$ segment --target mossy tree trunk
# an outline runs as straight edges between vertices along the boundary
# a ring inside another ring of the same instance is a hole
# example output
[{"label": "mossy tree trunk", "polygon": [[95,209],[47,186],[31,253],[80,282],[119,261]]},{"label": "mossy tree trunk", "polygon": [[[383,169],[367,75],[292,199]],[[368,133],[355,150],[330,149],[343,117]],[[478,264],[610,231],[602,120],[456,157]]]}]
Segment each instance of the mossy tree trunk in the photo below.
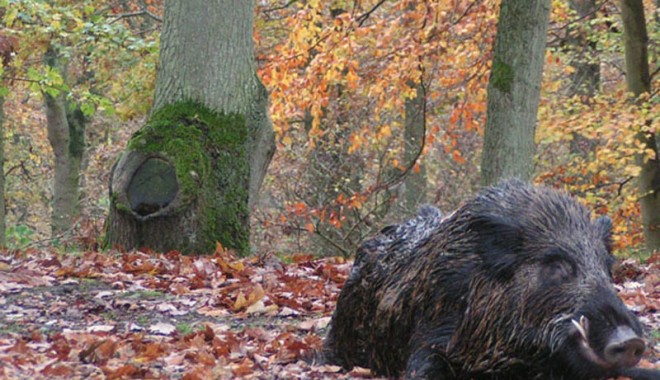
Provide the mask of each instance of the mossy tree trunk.
[{"label": "mossy tree trunk", "polygon": [[[65,92],[61,88],[59,93],[54,96],[44,92],[47,121],[47,132],[49,141],[54,154],[55,170],[51,219],[51,230],[53,236],[57,236],[71,229],[76,219],[79,215],[80,191],[80,172],[84,149],[85,119],[79,107],[67,101]],[[49,48],[45,55],[45,61],[47,65],[56,70],[66,79],[66,63],[55,48]]]},{"label": "mossy tree trunk", "polygon": [[504,178],[515,177],[528,181],[533,177],[535,145],[534,138],[539,100],[551,0],[502,0],[497,33],[494,45],[492,68],[488,87],[487,118],[485,129],[481,172],[483,185],[493,184]]},{"label": "mossy tree trunk", "polygon": [[177,250],[183,252],[209,253],[213,251],[217,242],[242,254],[249,253],[249,207],[256,203],[258,191],[275,148],[273,131],[267,113],[267,92],[256,75],[253,52],[253,2],[245,0],[167,0],[165,6],[159,68],[152,114],[146,126],[133,136],[113,170],[110,186],[111,205],[107,225],[106,243],[129,249],[146,246],[159,251]]},{"label": "mossy tree trunk", "polygon": [[[638,164],[642,167],[638,180],[638,188],[640,195],[640,204],[645,241],[648,251],[660,250],[660,153],[655,134],[649,129],[651,121],[649,119],[637,135],[638,139],[646,149],[650,149],[652,153],[651,158],[641,153],[637,157]],[[651,79],[648,60],[648,46],[649,40],[646,25],[643,0],[622,0],[621,7],[624,29],[624,34],[627,88],[637,97],[645,93],[651,93]]]}]

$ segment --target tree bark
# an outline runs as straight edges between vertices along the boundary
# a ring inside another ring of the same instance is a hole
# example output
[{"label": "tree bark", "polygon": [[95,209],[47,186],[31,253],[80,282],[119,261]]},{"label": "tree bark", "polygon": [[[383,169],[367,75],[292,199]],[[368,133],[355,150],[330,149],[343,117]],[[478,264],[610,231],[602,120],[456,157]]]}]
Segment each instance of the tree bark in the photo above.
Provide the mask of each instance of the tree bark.
[{"label": "tree bark", "polygon": [[597,50],[597,43],[589,39],[590,27],[585,25],[595,18],[596,12],[596,0],[570,0],[570,7],[575,10],[580,21],[576,23],[576,26],[570,30],[569,40],[572,56],[570,64],[575,70],[571,75],[571,87],[569,91],[569,96],[578,95],[582,95],[590,98],[594,96],[600,85],[600,59]]},{"label": "tree bark", "polygon": [[[600,56],[597,50],[597,43],[589,38],[592,32],[589,22],[595,18],[597,7],[595,0],[572,0],[568,3],[577,14],[577,19],[569,30],[568,45],[571,56],[569,65],[575,70],[570,74],[571,81],[569,89],[569,96],[580,96],[582,103],[588,103],[594,96],[600,87]],[[597,145],[597,141],[584,136],[577,132],[572,132],[573,137],[570,143],[570,152],[586,158]]]},{"label": "tree bark", "polygon": [[[638,190],[640,194],[640,204],[646,248],[650,251],[660,250],[660,155],[655,134],[649,130],[649,120],[636,137],[646,149],[652,150],[652,155],[649,159],[644,153],[638,154],[637,161],[641,168],[638,180]],[[628,89],[637,97],[645,93],[651,93],[651,79],[648,60],[648,46],[649,40],[646,28],[643,0],[622,0],[621,7],[624,29],[624,33],[626,72],[626,78]]]},{"label": "tree bark", "polygon": [[488,88],[487,118],[484,136],[484,149],[482,159],[482,183],[487,186],[507,177],[517,177],[524,180],[530,180],[533,176],[535,147],[534,138],[539,100],[547,32],[550,10],[550,0],[502,0],[497,34],[495,40],[492,67]]},{"label": "tree bark", "polygon": [[242,254],[249,253],[249,207],[257,203],[258,191],[275,148],[273,131],[267,112],[267,92],[256,75],[253,52],[253,3],[246,0],[179,1],[167,0],[165,6],[159,67],[153,111],[149,121],[129,142],[127,148],[114,167],[110,185],[111,206],[107,226],[106,244],[122,246],[127,249],[144,246],[160,251],[178,250],[182,252],[210,253],[214,251],[217,242]]},{"label": "tree bark", "polygon": [[[411,99],[407,99],[405,104],[404,155],[404,165],[409,166],[413,161],[418,159],[425,140],[425,103],[426,99],[423,85],[420,83],[415,85],[416,93],[416,97]],[[425,166],[420,164],[419,171],[411,170],[407,175],[404,184],[404,195],[403,199],[404,209],[412,214],[416,213],[418,206],[425,202],[427,189],[426,184],[427,179]]]},{"label": "tree bark", "polygon": [[218,112],[245,114],[249,133],[248,150],[251,156],[250,169],[250,206],[255,205],[258,198],[258,192],[275,149],[274,134],[268,115],[268,93],[256,74],[253,38],[253,3],[247,0],[213,1],[196,0],[190,1],[176,1],[170,0],[166,2],[165,17],[161,39],[160,63],[155,94],[154,110],[184,100],[195,100]]},{"label": "tree bark", "polygon": [[[51,231],[53,236],[57,236],[69,230],[79,213],[80,189],[79,185],[80,171],[84,149],[84,117],[78,108],[71,109],[71,105],[65,99],[65,93],[62,91],[54,97],[46,92],[43,93],[46,109],[48,138],[54,154],[55,168],[51,222]],[[56,50],[49,48],[44,57],[47,65],[59,71],[64,79],[66,68]]]}]

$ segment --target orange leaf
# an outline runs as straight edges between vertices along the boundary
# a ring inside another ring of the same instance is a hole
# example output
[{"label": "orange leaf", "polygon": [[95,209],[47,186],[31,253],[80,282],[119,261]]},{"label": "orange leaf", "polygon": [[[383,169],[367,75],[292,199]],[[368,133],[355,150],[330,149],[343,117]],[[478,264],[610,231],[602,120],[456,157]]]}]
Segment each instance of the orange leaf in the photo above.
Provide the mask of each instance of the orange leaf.
[{"label": "orange leaf", "polygon": [[252,373],[254,364],[250,359],[246,358],[240,363],[232,366],[232,371],[235,376],[239,377],[243,377]]},{"label": "orange leaf", "polygon": [[49,378],[54,377],[68,377],[73,375],[73,371],[70,367],[60,364],[55,363],[51,365],[46,366],[40,373]]},{"label": "orange leaf", "polygon": [[240,292],[234,304],[234,310],[238,311],[239,310],[244,308],[248,306],[248,302],[243,292]]},{"label": "orange leaf", "polygon": [[460,164],[464,164],[466,161],[461,155],[461,154],[458,150],[454,150],[453,153],[453,160]]}]

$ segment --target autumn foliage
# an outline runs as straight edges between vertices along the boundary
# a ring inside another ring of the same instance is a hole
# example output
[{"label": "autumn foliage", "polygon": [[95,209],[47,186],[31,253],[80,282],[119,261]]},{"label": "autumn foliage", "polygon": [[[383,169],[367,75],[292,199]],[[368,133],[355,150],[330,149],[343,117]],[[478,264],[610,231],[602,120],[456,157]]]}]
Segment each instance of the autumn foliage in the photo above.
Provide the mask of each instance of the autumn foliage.
[{"label": "autumn foliage", "polygon": [[[256,4],[255,35],[259,73],[270,92],[271,113],[280,146],[265,181],[263,201],[254,212],[255,244],[265,250],[351,255],[356,245],[389,221],[399,221],[409,212],[400,206],[406,175],[424,172],[429,191],[426,201],[451,210],[477,188],[491,50],[496,28],[498,0],[415,2],[270,1]],[[106,194],[107,174],[122,144],[147,113],[153,92],[162,1],[96,1],[48,3],[23,0],[14,2],[2,15],[6,30],[1,40],[14,54],[4,73],[6,144],[8,243],[18,249],[47,237],[52,162],[39,105],[40,92],[55,89],[68,91],[90,116],[83,186],[82,214],[63,244],[93,244],[100,234],[108,201]],[[642,150],[634,136],[643,127],[655,132],[659,124],[657,94],[652,93],[640,108],[631,106],[622,73],[623,35],[617,3],[607,0],[583,17],[566,2],[553,2],[537,134],[536,181],[568,189],[601,213],[614,218],[618,252],[634,252],[642,243],[635,179],[639,172],[633,157]],[[419,158],[408,163],[405,158],[405,102],[418,96],[424,96],[424,140],[415,142]],[[67,81],[43,66],[41,55],[53,40],[71,54]],[[597,92],[574,91],[573,75],[584,62],[600,67]],[[651,42],[658,39],[656,2],[645,2]],[[650,43],[650,57],[657,57],[658,44]],[[658,88],[658,75],[653,76],[653,88]]]},{"label": "autumn foliage", "polygon": [[[311,232],[331,239],[341,247],[323,247],[320,251],[350,254],[358,242],[389,218],[400,220],[396,197],[400,197],[400,175],[426,167],[431,188],[430,201],[450,210],[477,186],[478,166],[485,115],[485,91],[490,65],[490,52],[497,21],[498,1],[455,2],[373,1],[354,3],[311,1],[279,7],[271,3],[257,9],[260,21],[256,36],[261,49],[261,75],[271,92],[271,111],[281,146],[271,171],[273,184],[267,188],[279,207],[265,208],[270,213],[260,218],[267,227],[280,227],[287,235],[304,236]],[[642,239],[635,180],[639,172],[633,157],[644,149],[634,137],[642,127],[654,133],[660,123],[657,96],[648,97],[641,108],[631,105],[622,70],[623,36],[617,3],[606,1],[582,16],[566,2],[554,2],[537,130],[536,181],[567,189],[601,213],[614,217],[616,249],[625,251],[640,248]],[[416,163],[403,162],[405,100],[415,96],[414,86],[421,83],[425,91],[425,140]],[[579,84],[573,75],[582,65],[596,63],[599,68],[596,91],[575,91]],[[650,34],[658,36],[657,17],[648,19]],[[647,15],[656,15],[656,4],[646,0]],[[659,47],[651,43],[651,57]],[[652,88],[659,88],[656,74]],[[277,178],[287,178],[281,186]]]},{"label": "autumn foliage", "polygon": [[[405,172],[417,172],[422,164],[428,166],[430,183],[441,184],[430,197],[448,206],[461,200],[453,192],[456,186],[472,187],[475,181],[479,132],[485,113],[485,91],[491,46],[497,18],[495,1],[469,2],[362,2],[354,6],[337,2],[309,1],[281,9],[259,9],[263,27],[256,32],[263,50],[260,74],[271,91],[271,115],[280,138],[280,150],[271,171],[274,178],[296,178],[282,187],[268,188],[284,207],[264,219],[278,221],[277,225],[292,232],[300,231],[313,232],[336,243],[325,251],[350,255],[357,243],[379,226],[388,213],[396,210],[398,186]],[[421,154],[416,162],[405,162],[403,131],[405,101],[416,96],[415,87],[421,85],[425,90],[425,139],[417,144]],[[281,30],[289,30],[279,41],[271,39]]]}]

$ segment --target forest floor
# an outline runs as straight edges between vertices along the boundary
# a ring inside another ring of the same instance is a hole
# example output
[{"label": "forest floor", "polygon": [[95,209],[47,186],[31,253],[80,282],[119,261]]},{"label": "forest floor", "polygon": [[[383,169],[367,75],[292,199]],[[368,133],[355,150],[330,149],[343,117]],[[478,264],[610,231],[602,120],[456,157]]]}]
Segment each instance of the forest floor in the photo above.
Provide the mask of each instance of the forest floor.
[{"label": "forest floor", "polygon": [[[314,359],[316,350],[321,346],[340,289],[352,264],[341,258],[314,259],[303,255],[293,256],[285,262],[271,255],[238,260],[220,248],[215,255],[200,257],[177,254],[91,252],[65,255],[41,251],[0,254],[0,378],[17,379],[59,378],[78,379],[178,378],[191,379],[323,379],[372,378],[369,369],[357,368],[347,374],[336,366],[318,364]],[[645,265],[628,259],[618,266],[615,275],[620,296],[640,317],[647,329],[649,348],[640,366],[660,369],[660,255],[656,255]]]}]

